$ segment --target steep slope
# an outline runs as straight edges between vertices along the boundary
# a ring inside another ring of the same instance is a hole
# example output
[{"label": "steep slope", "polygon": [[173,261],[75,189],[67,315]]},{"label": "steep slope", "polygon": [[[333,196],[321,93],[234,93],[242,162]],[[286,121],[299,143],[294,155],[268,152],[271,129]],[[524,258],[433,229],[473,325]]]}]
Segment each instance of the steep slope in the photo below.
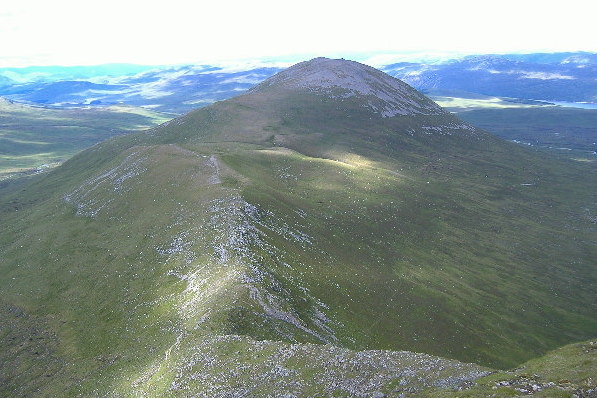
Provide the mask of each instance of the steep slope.
[{"label": "steep slope", "polygon": [[[597,324],[594,298],[596,245],[594,187],[596,174],[587,167],[550,160],[495,138],[460,121],[405,84],[364,65],[344,60],[317,59],[296,65],[267,80],[245,94],[190,113],[149,131],[106,141],[73,158],[56,171],[3,200],[0,262],[3,318],[10,327],[3,331],[4,363],[15,371],[5,373],[5,391],[44,395],[154,395],[241,396],[255,390],[267,397],[267,382],[256,390],[255,379],[277,383],[286,374],[299,375],[288,393],[303,396],[338,393],[361,396],[433,386],[455,387],[484,373],[481,367],[434,358],[446,372],[421,381],[431,368],[423,360],[412,365],[406,378],[397,367],[384,372],[384,381],[360,390],[350,390],[356,376],[366,379],[390,361],[382,352],[350,354],[342,349],[416,351],[491,366],[511,367],[556,346],[595,335]],[[347,355],[362,359],[338,366],[342,373],[324,376],[332,358]],[[314,368],[297,367],[297,352],[306,352]],[[395,361],[408,361],[412,353],[388,353]],[[220,379],[214,374],[229,369]]]}]

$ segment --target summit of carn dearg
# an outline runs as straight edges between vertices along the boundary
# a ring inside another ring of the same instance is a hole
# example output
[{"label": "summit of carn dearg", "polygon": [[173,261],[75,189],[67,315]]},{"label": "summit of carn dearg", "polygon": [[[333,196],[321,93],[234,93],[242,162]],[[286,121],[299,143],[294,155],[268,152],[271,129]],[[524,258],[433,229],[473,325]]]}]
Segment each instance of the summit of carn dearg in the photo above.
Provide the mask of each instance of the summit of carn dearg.
[{"label": "summit of carn dearg", "polygon": [[437,115],[445,113],[438,105],[405,83],[372,67],[353,61],[341,59],[332,59],[320,57],[296,64],[267,79],[248,92],[252,93],[276,89],[306,90],[326,94],[334,98],[343,99],[358,96],[365,97],[367,106],[383,117],[390,117],[398,115]]}]

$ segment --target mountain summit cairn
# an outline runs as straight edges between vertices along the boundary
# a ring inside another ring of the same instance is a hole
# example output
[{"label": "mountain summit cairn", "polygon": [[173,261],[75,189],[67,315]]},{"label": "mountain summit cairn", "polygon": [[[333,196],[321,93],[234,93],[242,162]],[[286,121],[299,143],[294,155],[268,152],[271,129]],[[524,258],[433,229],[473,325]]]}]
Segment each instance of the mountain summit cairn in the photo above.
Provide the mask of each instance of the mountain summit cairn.
[{"label": "mountain summit cairn", "polygon": [[296,64],[269,78],[249,91],[253,93],[274,89],[307,90],[312,92],[325,94],[337,99],[346,99],[357,96],[364,97],[367,106],[383,117],[391,117],[399,115],[440,115],[445,113],[438,105],[403,82],[372,67],[357,62],[340,59],[332,59],[320,57]]}]

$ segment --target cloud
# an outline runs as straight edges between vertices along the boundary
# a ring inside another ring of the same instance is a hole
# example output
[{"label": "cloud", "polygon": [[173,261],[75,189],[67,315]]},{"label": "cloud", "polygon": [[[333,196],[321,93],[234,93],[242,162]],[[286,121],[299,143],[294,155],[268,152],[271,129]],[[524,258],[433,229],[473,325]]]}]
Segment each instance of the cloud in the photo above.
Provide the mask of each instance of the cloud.
[{"label": "cloud", "polygon": [[232,77],[221,81],[222,84],[230,83],[247,84],[255,84],[259,83],[265,79],[264,75],[258,74],[246,74],[248,75],[244,75]]},{"label": "cloud", "polygon": [[557,73],[539,72],[524,72],[523,70],[521,78],[529,79],[552,80],[572,80],[576,77],[566,75],[562,75]]},{"label": "cloud", "polygon": [[503,71],[493,69],[489,69],[485,70],[479,67],[468,69],[472,71],[483,70],[491,74],[500,74],[519,75],[519,78],[524,79],[554,80],[572,80],[576,79],[574,76],[564,75],[557,73],[534,71],[515,70]]}]

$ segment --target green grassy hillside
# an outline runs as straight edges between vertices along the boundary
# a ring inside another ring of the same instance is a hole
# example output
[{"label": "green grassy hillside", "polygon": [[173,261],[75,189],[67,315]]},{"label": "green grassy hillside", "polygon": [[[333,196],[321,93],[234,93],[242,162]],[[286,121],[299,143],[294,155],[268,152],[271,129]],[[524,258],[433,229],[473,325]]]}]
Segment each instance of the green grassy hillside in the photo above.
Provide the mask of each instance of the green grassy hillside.
[{"label": "green grassy hillside", "polygon": [[508,371],[495,372],[485,377],[477,379],[474,383],[465,383],[452,391],[448,389],[426,389],[417,393],[422,396],[445,397],[498,397],[527,396],[532,395],[536,397],[593,397],[597,392],[597,380],[594,375],[597,368],[597,341],[591,340],[582,342],[571,344],[550,352],[544,356],[536,358]]},{"label": "green grassy hillside", "polygon": [[171,116],[129,106],[116,106],[104,108],[66,110],[39,108],[11,102],[0,98],[0,180],[29,174],[55,167],[78,152],[108,138],[127,132],[143,130],[168,120]]},{"label": "green grassy hillside", "polygon": [[536,107],[538,108],[514,109],[494,109],[476,110],[459,113],[460,117],[472,124],[483,128],[505,139],[512,140],[547,151],[555,155],[579,160],[595,162],[597,158],[597,110],[591,109],[576,109],[556,107]]},{"label": "green grassy hillside", "polygon": [[290,379],[287,392],[299,396],[367,396],[395,391],[417,392],[429,387],[454,387],[483,375],[484,368],[435,357],[429,361],[396,351],[414,351],[492,367],[510,368],[564,344],[593,337],[597,331],[595,300],[597,244],[595,193],[596,175],[587,165],[553,159],[500,140],[432,107],[416,91],[403,88],[401,104],[416,104],[428,110],[386,117],[372,111],[389,104],[336,88],[333,94],[267,84],[245,95],[206,107],[142,133],[117,137],[82,152],[52,172],[3,197],[0,209],[0,252],[2,332],[2,393],[8,395],[63,396],[250,396],[273,396],[277,384]]},{"label": "green grassy hillside", "polygon": [[[597,109],[582,109],[548,105],[546,102],[518,100],[475,95],[468,93],[447,93],[446,97],[438,93],[431,98],[467,122],[508,140],[564,158],[583,161],[595,162],[597,158]],[[462,95],[462,98],[450,96],[451,95]]]}]

